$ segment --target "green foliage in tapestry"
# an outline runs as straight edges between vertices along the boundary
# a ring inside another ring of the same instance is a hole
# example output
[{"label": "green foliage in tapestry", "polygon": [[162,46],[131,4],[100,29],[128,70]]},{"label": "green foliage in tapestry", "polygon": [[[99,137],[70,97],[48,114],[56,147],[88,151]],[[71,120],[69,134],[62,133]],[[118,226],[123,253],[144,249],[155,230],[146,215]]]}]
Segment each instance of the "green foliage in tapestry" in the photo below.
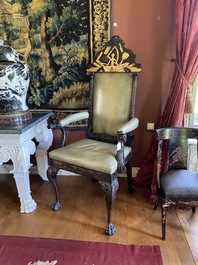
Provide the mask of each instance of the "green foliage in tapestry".
[{"label": "green foliage in tapestry", "polygon": [[47,108],[62,109],[69,108],[76,109],[88,107],[88,78],[86,74],[86,68],[89,61],[89,0],[69,0],[65,1],[59,0],[10,0],[3,1],[3,11],[0,11],[1,18],[0,27],[0,33],[5,43],[11,46],[23,55],[24,59],[29,65],[31,79],[27,102],[30,108]]}]

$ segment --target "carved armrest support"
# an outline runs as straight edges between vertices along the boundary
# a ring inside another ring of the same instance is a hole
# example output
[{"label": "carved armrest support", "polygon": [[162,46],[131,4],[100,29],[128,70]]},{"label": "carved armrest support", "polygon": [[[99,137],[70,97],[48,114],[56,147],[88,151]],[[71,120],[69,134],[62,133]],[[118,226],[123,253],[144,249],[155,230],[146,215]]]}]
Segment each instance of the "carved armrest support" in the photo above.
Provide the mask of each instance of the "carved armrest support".
[{"label": "carved armrest support", "polygon": [[117,148],[117,156],[118,168],[118,172],[120,173],[124,171],[124,143],[126,142],[127,138],[126,134],[120,131],[118,131],[117,134],[118,139]]},{"label": "carved armrest support", "polygon": [[125,134],[120,131],[117,134],[118,139],[117,148],[117,158],[118,168],[118,172],[120,173],[124,171],[124,143],[126,142],[127,138],[126,134]]},{"label": "carved armrest support", "polygon": [[139,121],[137,118],[132,118],[132,119],[120,127],[120,128],[117,133],[118,142],[117,145],[117,153],[118,171],[119,173],[124,171],[125,166],[124,163],[124,143],[126,142],[127,138],[127,133],[132,131],[138,127]]}]

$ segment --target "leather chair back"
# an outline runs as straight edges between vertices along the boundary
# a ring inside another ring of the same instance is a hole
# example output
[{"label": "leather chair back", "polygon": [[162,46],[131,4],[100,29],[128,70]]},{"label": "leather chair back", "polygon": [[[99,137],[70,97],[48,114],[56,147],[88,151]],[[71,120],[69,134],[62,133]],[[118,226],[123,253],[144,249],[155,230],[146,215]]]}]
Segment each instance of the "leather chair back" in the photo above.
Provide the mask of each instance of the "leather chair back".
[{"label": "leather chair back", "polygon": [[119,128],[130,119],[130,115],[132,91],[132,82],[133,82],[131,73],[95,73],[94,78],[93,107],[93,132],[103,134],[116,135]]}]

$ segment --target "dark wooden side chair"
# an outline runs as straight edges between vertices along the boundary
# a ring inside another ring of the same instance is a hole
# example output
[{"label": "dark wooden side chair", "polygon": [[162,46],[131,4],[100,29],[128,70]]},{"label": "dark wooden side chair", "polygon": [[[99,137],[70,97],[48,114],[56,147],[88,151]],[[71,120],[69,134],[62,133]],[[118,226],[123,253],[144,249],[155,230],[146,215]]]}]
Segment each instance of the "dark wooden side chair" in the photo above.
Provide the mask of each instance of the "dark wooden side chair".
[{"label": "dark wooden side chair", "polygon": [[157,162],[157,178],[159,195],[159,199],[155,205],[154,210],[156,209],[159,204],[161,204],[162,224],[162,240],[166,240],[166,214],[168,209],[188,208],[192,208],[192,212],[194,213],[196,208],[194,207],[198,206],[198,173],[187,169],[187,163],[189,159],[189,147],[191,142],[197,146],[198,134],[198,129],[194,128],[185,128],[164,128],[156,130],[158,143]]},{"label": "dark wooden side chair", "polygon": [[[141,65],[135,62],[135,55],[132,51],[125,48],[123,40],[118,36],[113,36],[107,43],[102,51],[97,53],[93,62],[87,70],[90,77],[90,98],[89,110],[73,114],[60,121],[59,127],[63,133],[61,147],[49,152],[49,167],[47,171],[48,178],[55,188],[56,200],[52,207],[56,212],[60,207],[60,196],[56,177],[59,169],[60,169],[86,176],[98,181],[101,188],[106,194],[107,218],[107,224],[105,230],[108,235],[112,235],[116,232],[111,220],[111,213],[117,190],[119,186],[117,176],[122,172],[127,171],[128,190],[131,194],[135,191],[132,185],[132,148],[133,132],[138,126],[138,119],[134,116],[136,93],[137,79],[141,69]],[[88,124],[86,132],[86,138],[77,141],[71,144],[65,145],[66,134],[65,132],[68,124],[84,119],[88,119]]]}]

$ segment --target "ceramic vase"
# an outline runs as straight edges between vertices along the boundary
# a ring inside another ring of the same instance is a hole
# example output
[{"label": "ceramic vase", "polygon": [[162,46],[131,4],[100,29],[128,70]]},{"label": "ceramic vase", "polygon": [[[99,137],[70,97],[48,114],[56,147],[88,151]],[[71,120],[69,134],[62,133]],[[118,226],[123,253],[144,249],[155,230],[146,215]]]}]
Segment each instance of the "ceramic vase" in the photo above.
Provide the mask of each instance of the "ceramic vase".
[{"label": "ceramic vase", "polygon": [[27,64],[23,60],[22,56],[18,53],[11,47],[3,44],[2,38],[0,41],[0,123],[7,124],[7,123],[16,124],[20,124],[32,118],[31,112],[30,112],[26,103],[26,98],[30,80],[29,75],[29,69]]}]

